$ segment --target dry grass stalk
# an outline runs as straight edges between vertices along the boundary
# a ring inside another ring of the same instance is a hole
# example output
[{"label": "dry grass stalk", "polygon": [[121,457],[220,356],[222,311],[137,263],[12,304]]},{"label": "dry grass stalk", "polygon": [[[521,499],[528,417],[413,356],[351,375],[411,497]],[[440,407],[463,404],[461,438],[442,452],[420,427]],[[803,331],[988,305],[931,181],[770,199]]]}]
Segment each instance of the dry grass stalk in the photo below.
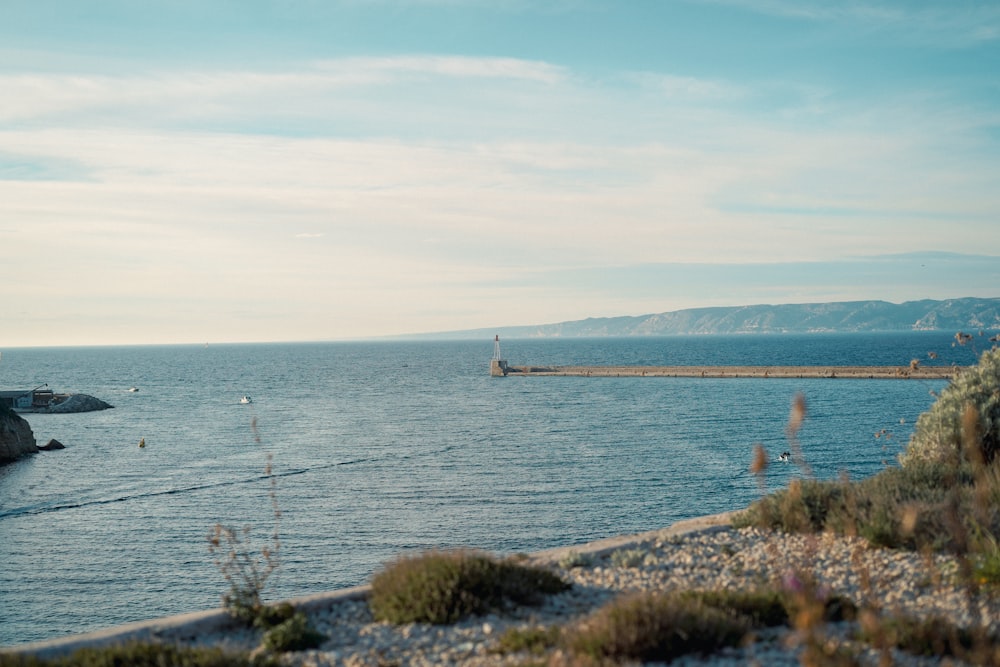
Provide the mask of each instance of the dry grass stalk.
[{"label": "dry grass stalk", "polygon": [[[230,589],[222,596],[223,606],[235,617],[249,624],[256,622],[264,612],[263,592],[269,580],[280,564],[280,549],[279,528],[281,513],[277,500],[276,481],[273,471],[273,456],[269,453],[266,458],[265,475],[269,483],[268,494],[274,519],[270,546],[266,544],[257,549],[251,539],[252,528],[248,525],[239,530],[222,524],[216,524],[208,537],[210,553],[214,556],[214,562]],[[261,443],[256,416],[250,422],[256,444]]]},{"label": "dry grass stalk", "polygon": [[797,393],[793,400],[787,425],[786,426],[786,436],[789,442],[794,462],[798,465],[805,477],[812,477],[812,470],[805,458],[798,439],[798,435],[804,423],[807,413],[805,396],[801,393]]}]

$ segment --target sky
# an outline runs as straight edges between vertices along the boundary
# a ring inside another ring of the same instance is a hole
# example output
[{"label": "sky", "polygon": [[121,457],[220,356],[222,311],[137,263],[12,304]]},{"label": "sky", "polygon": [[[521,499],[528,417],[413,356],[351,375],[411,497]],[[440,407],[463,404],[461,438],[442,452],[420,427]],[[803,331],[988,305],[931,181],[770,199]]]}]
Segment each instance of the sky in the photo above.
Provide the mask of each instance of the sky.
[{"label": "sky", "polygon": [[92,0],[0,0],[0,347],[343,340],[655,313],[705,306],[1000,296],[1000,3],[957,0]]}]

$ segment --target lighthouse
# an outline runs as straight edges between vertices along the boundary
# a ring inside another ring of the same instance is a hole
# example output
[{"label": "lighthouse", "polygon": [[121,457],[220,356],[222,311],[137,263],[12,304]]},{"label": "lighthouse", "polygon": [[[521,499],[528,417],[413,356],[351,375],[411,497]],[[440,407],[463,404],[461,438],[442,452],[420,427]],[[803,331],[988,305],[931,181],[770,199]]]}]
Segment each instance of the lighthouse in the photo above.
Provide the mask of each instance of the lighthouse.
[{"label": "lighthouse", "polygon": [[491,376],[507,376],[507,362],[501,358],[499,336],[495,335],[494,351],[491,363],[490,370]]}]

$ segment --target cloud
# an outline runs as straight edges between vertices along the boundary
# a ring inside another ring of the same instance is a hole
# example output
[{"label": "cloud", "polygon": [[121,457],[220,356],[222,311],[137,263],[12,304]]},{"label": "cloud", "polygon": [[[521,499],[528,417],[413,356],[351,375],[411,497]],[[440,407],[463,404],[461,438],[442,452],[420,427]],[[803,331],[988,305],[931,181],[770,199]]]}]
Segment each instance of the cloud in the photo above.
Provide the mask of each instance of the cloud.
[{"label": "cloud", "polygon": [[48,118],[72,122],[80,114],[92,114],[92,119],[133,124],[143,122],[142,114],[150,114],[145,123],[191,118],[233,117],[238,114],[260,115],[281,113],[320,115],[334,102],[342,102],[341,91],[362,88],[384,88],[420,78],[490,80],[555,85],[566,80],[563,68],[546,63],[506,58],[480,58],[449,56],[406,56],[387,58],[349,58],[316,62],[293,70],[275,72],[253,71],[164,71],[130,75],[28,74],[0,74],[0,86],[5,102],[0,108],[0,121],[37,123]]},{"label": "cloud", "polygon": [[366,80],[374,73],[385,73],[396,76],[429,75],[463,78],[506,79],[528,81],[547,84],[557,84],[566,78],[566,69],[549,63],[512,58],[418,55],[387,57],[361,57],[317,62],[316,67],[321,71],[341,74],[354,73],[362,80]]},{"label": "cloud", "polygon": [[939,47],[963,49],[1000,39],[1000,6],[971,0],[901,2],[886,0],[849,0],[842,2],[825,2],[821,0],[711,0],[716,4],[742,8],[753,12],[775,16],[819,22],[848,24],[865,32],[876,31],[891,35],[900,42],[931,45]]},{"label": "cloud", "polygon": [[747,98],[748,92],[746,86],[720,80],[682,76],[670,74],[644,72],[629,75],[630,79],[636,82],[641,87],[662,94],[670,101],[705,104],[721,102],[731,102]]}]

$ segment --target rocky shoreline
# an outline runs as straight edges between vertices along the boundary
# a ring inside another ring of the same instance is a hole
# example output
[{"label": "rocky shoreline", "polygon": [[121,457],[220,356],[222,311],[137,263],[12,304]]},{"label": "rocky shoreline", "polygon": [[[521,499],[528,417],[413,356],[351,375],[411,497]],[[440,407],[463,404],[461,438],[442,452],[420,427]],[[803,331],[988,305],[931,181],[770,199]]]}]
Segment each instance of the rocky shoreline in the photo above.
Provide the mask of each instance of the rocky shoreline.
[{"label": "rocky shoreline", "polygon": [[[953,583],[958,564],[953,557],[870,548],[864,540],[826,535],[795,535],[730,527],[731,513],[681,522],[665,529],[530,555],[531,563],[551,567],[573,584],[570,591],[551,597],[541,607],[520,607],[446,626],[415,624],[396,626],[373,621],[365,601],[367,586],[289,601],[308,614],[313,625],[328,638],[319,649],[285,654],[284,664],[306,667],[381,665],[460,665],[470,667],[497,667],[560,658],[555,648],[546,656],[499,652],[500,637],[508,630],[575,624],[615,596],[636,592],[699,589],[750,589],[765,585],[779,585],[793,575],[811,575],[822,589],[851,599],[856,604],[923,618],[942,617],[964,626],[986,621],[994,632],[1000,631],[1000,606],[995,596],[970,597],[969,592]],[[4,650],[45,656],[64,653],[82,646],[133,640],[174,642],[191,646],[219,646],[250,651],[260,642],[259,633],[231,625],[221,609]],[[761,632],[753,644],[705,656],[687,656],[671,664],[688,665],[799,665],[802,639],[789,627]],[[854,646],[863,664],[876,664],[888,654],[899,665],[937,665],[941,660]],[[852,645],[850,622],[823,625],[824,641],[833,646]]]},{"label": "rocky shoreline", "polygon": [[7,410],[0,412],[0,464],[9,463],[19,458],[39,451],[35,437],[27,421],[14,412]]},{"label": "rocky shoreline", "polygon": [[[52,451],[66,448],[59,440],[51,439],[44,445],[38,445],[29,423],[16,411],[5,408],[0,414],[0,464],[11,463],[25,456],[43,451]],[[60,394],[57,399],[46,406],[23,411],[27,414],[47,413],[52,414],[63,414],[87,412],[114,408],[103,400],[86,394]]]}]

